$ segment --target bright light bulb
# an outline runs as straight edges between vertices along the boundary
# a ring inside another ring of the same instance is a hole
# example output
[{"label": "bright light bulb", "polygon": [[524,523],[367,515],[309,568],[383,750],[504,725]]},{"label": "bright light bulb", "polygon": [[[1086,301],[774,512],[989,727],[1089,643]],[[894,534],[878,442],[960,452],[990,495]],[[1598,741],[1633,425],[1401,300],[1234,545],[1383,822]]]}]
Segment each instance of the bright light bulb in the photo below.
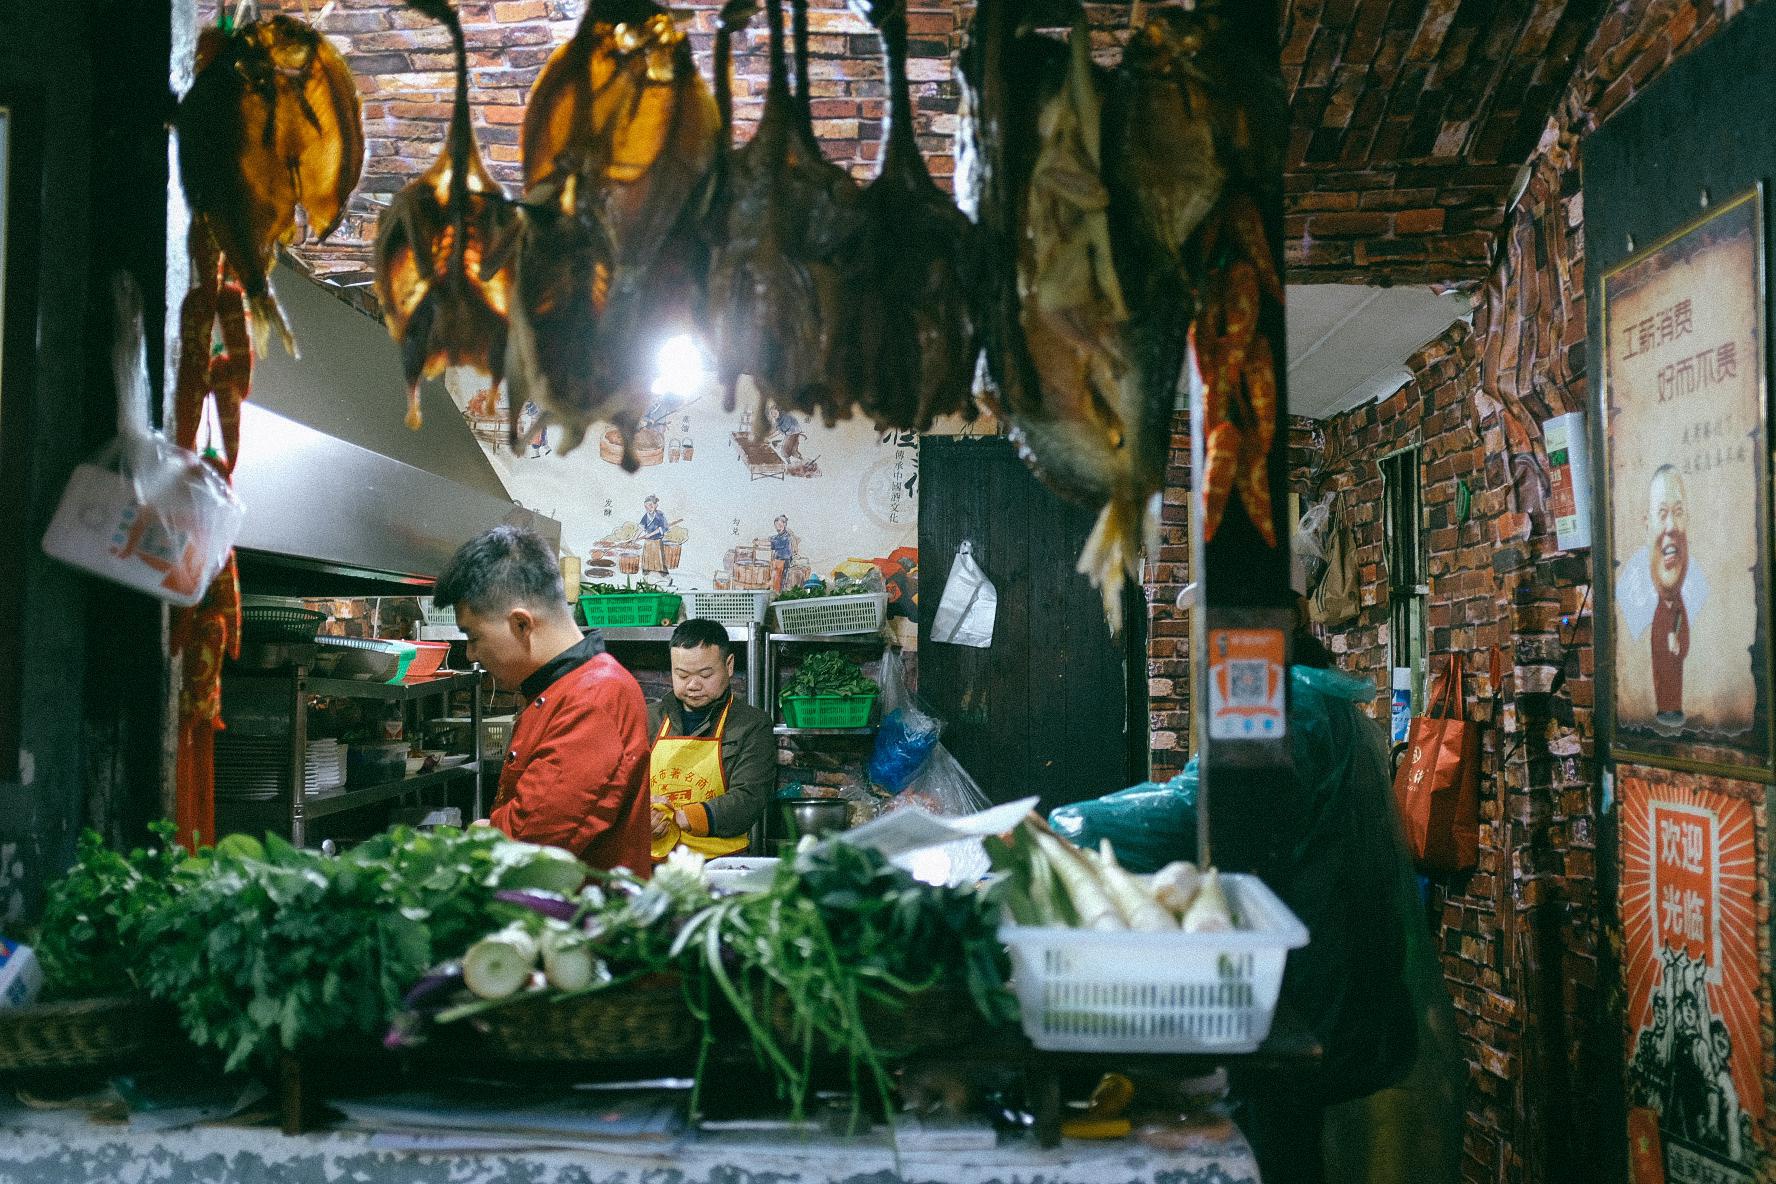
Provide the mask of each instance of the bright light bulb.
[{"label": "bright light bulb", "polygon": [[656,375],[650,390],[656,396],[669,397],[678,401],[686,401],[698,394],[713,378],[708,357],[695,337],[687,333],[673,336],[662,343],[656,355]]}]

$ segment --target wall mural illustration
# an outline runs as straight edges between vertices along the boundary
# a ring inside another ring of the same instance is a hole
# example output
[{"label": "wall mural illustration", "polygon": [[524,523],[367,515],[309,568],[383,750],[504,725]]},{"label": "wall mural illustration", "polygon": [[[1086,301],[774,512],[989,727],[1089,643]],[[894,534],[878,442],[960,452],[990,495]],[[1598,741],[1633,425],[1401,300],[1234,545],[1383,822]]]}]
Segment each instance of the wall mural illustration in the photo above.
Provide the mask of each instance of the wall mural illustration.
[{"label": "wall mural illustration", "polygon": [[[562,523],[564,550],[581,558],[586,583],[649,583],[681,590],[724,589],[774,591],[823,576],[851,558],[875,562],[892,585],[904,587],[907,612],[916,586],[918,436],[910,432],[880,432],[856,418],[829,428],[796,412],[759,404],[749,382],[742,378],[735,410],[723,411],[719,394],[703,374],[673,375],[659,386],[635,443],[642,467],[632,475],[619,468],[620,443],[597,432],[572,454],[562,457],[551,448],[551,434],[531,433],[534,410],[521,412],[519,449],[508,449],[505,391],[488,389],[481,377],[453,370],[446,379],[450,393],[513,499]],[[972,433],[995,430],[985,417],[967,429]],[[960,420],[937,431],[962,431]]]}]

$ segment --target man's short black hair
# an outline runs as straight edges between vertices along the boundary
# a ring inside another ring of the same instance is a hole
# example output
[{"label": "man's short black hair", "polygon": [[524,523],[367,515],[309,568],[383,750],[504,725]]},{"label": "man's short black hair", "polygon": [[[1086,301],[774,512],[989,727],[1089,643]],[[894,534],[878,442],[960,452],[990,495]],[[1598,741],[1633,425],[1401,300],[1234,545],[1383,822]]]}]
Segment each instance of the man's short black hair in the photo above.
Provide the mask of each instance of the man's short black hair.
[{"label": "man's short black hair", "polygon": [[679,624],[672,635],[670,646],[680,649],[694,649],[710,646],[716,646],[724,657],[731,656],[733,651],[727,628],[716,621],[704,618],[690,618]]},{"label": "man's short black hair", "polygon": [[517,606],[558,612],[565,608],[565,592],[554,547],[535,532],[513,525],[505,524],[491,528],[463,545],[451,558],[434,586],[433,603],[438,609],[462,604],[479,616],[499,615]]}]

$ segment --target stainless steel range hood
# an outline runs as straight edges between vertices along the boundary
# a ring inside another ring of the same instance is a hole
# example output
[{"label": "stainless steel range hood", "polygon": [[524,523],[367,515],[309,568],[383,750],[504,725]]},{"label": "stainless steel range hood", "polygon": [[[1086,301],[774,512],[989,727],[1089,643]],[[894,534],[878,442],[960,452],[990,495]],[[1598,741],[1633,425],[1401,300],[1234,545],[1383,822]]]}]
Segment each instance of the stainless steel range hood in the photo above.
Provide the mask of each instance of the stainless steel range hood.
[{"label": "stainless steel range hood", "polygon": [[248,562],[257,557],[311,571],[406,585],[429,585],[460,544],[493,525],[509,522],[526,525],[559,546],[560,524],[515,504],[334,437],[248,402],[242,407],[241,456],[234,475],[235,489],[247,511],[238,545]]}]

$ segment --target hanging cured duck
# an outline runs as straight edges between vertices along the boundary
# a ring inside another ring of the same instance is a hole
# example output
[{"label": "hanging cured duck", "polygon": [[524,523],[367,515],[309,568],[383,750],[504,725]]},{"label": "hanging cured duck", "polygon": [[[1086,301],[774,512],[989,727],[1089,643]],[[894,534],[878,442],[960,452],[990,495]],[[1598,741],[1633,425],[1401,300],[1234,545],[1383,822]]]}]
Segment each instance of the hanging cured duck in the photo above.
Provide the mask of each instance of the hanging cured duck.
[{"label": "hanging cured duck", "polygon": [[375,288],[391,336],[400,344],[407,387],[407,427],[421,427],[420,380],[439,376],[447,366],[466,366],[486,374],[495,386],[503,377],[511,280],[508,267],[483,274],[484,260],[516,216],[504,192],[486,171],[470,122],[466,49],[459,17],[448,0],[409,0],[410,6],[445,25],[451,36],[456,64],[455,98],[445,148],[427,171],[403,188],[380,217],[374,246]]},{"label": "hanging cured duck", "polygon": [[[685,34],[665,11],[646,0],[593,0],[573,38],[552,55],[532,90],[521,135],[527,192],[516,231],[507,242],[515,270],[508,361],[513,442],[526,400],[562,429],[556,450],[570,453],[599,420],[611,423],[622,439],[624,468],[638,468],[632,439],[651,397],[634,327],[609,340],[603,323],[614,302],[636,301],[641,308],[670,304],[648,282],[669,232],[683,224],[685,211],[714,163],[718,118],[713,98],[695,69]],[[618,308],[618,321],[634,326],[638,314]],[[498,251],[490,266],[504,264]]]},{"label": "hanging cured duck", "polygon": [[1161,9],[1137,28],[1114,72],[1094,65],[1083,11],[1076,9],[1067,51],[1024,30],[1025,0],[982,0],[964,54],[966,156],[975,163],[970,194],[986,243],[980,312],[993,394],[1027,463],[1058,494],[1101,509],[1078,565],[1100,589],[1111,628],[1120,627],[1125,585],[1138,578],[1140,557],[1155,540],[1172,416],[1184,382],[1192,323],[1213,428],[1221,427],[1207,479],[1238,490],[1261,535],[1273,542],[1267,465],[1275,431],[1276,388],[1268,344],[1257,331],[1260,299],[1281,300],[1281,288],[1257,213],[1258,184],[1281,173],[1272,159],[1286,125],[1284,106],[1225,33],[1220,0],[1202,0],[1193,11]]},{"label": "hanging cured duck", "polygon": [[196,77],[177,111],[180,178],[193,214],[219,247],[231,275],[241,284],[253,316],[253,332],[262,351],[272,329],[292,355],[297,348],[268,279],[277,247],[297,240],[296,208],[302,207],[310,236],[323,241],[337,228],[362,169],[365,145],[358,94],[347,64],[329,42],[309,25],[284,15],[248,20],[235,28],[210,27],[199,36]]}]

